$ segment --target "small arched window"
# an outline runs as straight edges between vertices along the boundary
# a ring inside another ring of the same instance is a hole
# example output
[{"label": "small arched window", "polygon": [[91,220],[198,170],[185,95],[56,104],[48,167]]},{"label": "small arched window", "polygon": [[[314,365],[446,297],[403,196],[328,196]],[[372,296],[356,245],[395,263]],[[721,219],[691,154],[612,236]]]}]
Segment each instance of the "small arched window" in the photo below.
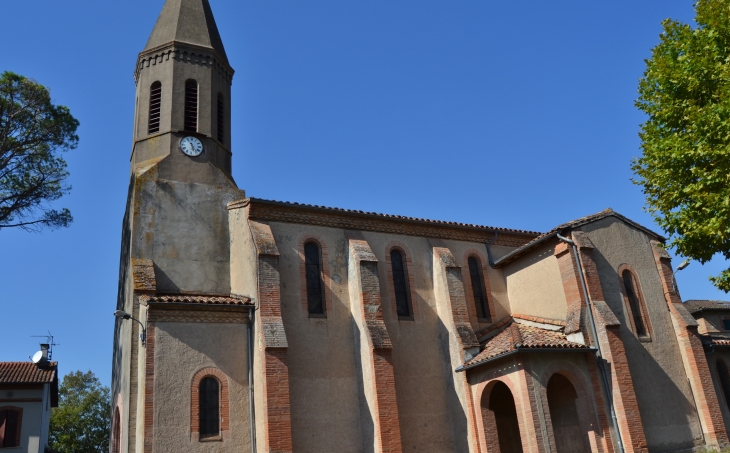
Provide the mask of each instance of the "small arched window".
[{"label": "small arched window", "polygon": [[159,132],[160,122],[161,100],[161,83],[158,80],[151,85],[150,90],[149,120],[148,123],[148,133],[153,134]]},{"label": "small arched window", "polygon": [[402,251],[394,247],[390,252],[394,291],[397,315],[401,319],[412,319],[412,308],[408,280],[408,274],[405,257]]},{"label": "small arched window", "polygon": [[17,407],[0,407],[0,448],[6,448],[19,447],[20,443],[22,418],[22,409]]},{"label": "small arched window", "polygon": [[185,85],[184,120],[184,127],[185,131],[197,132],[198,120],[198,83],[194,80],[191,79],[186,81]]},{"label": "small arched window", "polygon": [[726,364],[721,360],[717,360],[717,372],[720,383],[720,386],[722,390],[726,404],[730,409],[730,372],[729,374]]},{"label": "small arched window", "polygon": [[220,436],[220,425],[219,384],[217,379],[213,377],[206,377],[201,380],[199,388],[199,419],[200,439],[204,439],[213,437]]},{"label": "small arched window", "polygon": [[325,316],[325,307],[321,265],[321,252],[319,244],[313,241],[309,241],[304,244],[305,265],[305,271],[308,311],[310,316]]},{"label": "small arched window", "polygon": [[622,276],[624,287],[635,329],[635,332],[638,337],[645,337],[649,335],[644,321],[642,301],[636,280],[633,273],[628,269],[623,271]]},{"label": "small arched window", "polygon": [[482,269],[479,260],[473,256],[468,257],[468,264],[472,289],[472,292],[477,314],[479,321],[491,322],[490,313],[488,307],[488,297],[484,286]]},{"label": "small arched window", "polygon": [[224,135],[225,131],[224,126],[225,115],[224,110],[224,101],[222,93],[218,93],[217,102],[217,138],[220,143],[224,143]]},{"label": "small arched window", "polygon": [[121,453],[121,421],[119,407],[115,407],[114,416],[112,424],[111,453]]}]

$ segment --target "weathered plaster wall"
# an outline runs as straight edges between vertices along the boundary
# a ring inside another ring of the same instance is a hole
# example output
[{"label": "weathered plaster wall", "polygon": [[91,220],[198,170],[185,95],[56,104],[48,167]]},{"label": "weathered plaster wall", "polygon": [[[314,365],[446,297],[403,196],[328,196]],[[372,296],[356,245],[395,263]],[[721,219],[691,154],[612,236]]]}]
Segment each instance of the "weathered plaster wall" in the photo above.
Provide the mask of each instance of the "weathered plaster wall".
[{"label": "weathered plaster wall", "polygon": [[567,302],[558,262],[554,255],[555,243],[548,243],[528,253],[515,262],[504,266],[503,271],[507,286],[511,313],[526,314],[539,317],[554,319],[565,320],[567,313]]},{"label": "weathered plaster wall", "polygon": [[[178,323],[156,322],[154,410],[154,451],[219,452],[237,452],[250,451],[249,416],[249,400],[246,351],[248,350],[246,324],[190,323]],[[196,439],[191,439],[191,383],[196,372],[207,367],[219,368],[228,378],[230,409],[230,438],[214,442],[200,442]]]},{"label": "weathered plaster wall", "polygon": [[[11,400],[34,399],[43,399],[47,393],[41,385],[36,388],[19,388],[15,386],[4,385],[0,387],[0,399],[7,399],[11,402],[0,402],[0,407],[5,406],[11,406],[18,407],[23,409],[22,417],[21,436],[20,448],[11,448],[7,450],[22,453],[43,453],[45,445],[42,443],[44,431],[44,424],[48,424],[49,411],[45,409],[42,402],[29,402],[13,401]],[[8,392],[12,392],[12,397],[8,398]],[[47,442],[47,432],[45,437]]]},{"label": "weathered plaster wall", "polygon": [[[650,238],[644,233],[614,218],[610,217],[582,227],[596,247],[593,253],[606,303],[621,322],[621,336],[624,343],[646,436],[650,450],[660,452],[693,447],[696,439],[702,438],[691,390],[688,383],[681,355],[650,244]],[[630,328],[631,323],[625,305],[618,270],[624,264],[630,265],[636,273],[646,303],[652,334],[651,341],[640,341]]]},{"label": "weathered plaster wall", "polygon": [[231,290],[231,294],[243,295],[251,298],[254,303],[256,303],[257,291],[257,281],[258,269],[256,248],[253,242],[250,229],[247,218],[249,207],[229,211],[230,258]]}]

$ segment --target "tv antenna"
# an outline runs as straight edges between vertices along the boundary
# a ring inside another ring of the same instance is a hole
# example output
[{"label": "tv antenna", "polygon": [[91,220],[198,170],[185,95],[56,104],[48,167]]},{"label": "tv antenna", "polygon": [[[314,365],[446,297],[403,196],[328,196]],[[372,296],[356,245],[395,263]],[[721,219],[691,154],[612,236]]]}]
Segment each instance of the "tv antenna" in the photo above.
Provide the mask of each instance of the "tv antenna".
[{"label": "tv antenna", "polygon": [[41,344],[41,351],[38,351],[31,359],[34,363],[45,362],[52,360],[52,347],[61,345],[54,342],[54,337],[49,330],[47,335],[35,335],[30,337],[37,338],[45,338],[46,342]]}]

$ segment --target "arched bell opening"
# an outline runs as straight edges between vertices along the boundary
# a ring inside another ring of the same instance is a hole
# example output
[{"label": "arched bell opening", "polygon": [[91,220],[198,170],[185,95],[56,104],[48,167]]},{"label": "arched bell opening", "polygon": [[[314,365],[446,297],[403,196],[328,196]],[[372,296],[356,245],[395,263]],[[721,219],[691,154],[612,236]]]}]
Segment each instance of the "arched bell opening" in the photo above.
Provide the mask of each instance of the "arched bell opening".
[{"label": "arched bell opening", "polygon": [[497,381],[490,389],[486,389],[482,397],[481,408],[485,435],[489,450],[501,453],[523,453],[521,437],[514,397],[508,386],[501,381]]},{"label": "arched bell opening", "polygon": [[557,453],[582,453],[590,450],[588,435],[580,419],[577,405],[578,395],[573,385],[568,378],[560,374],[554,374],[549,380],[547,388],[547,396]]}]

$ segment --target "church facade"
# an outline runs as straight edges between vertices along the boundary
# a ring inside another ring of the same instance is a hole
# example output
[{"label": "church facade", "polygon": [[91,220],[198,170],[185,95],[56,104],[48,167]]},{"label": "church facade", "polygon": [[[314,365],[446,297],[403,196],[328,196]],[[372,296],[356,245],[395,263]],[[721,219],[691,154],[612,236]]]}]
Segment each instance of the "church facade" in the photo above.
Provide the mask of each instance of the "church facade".
[{"label": "church facade", "polygon": [[231,176],[230,92],[233,75],[208,0],[167,0],[135,69],[137,96],[128,201],[123,224],[117,308],[141,322],[119,318],[114,328],[112,453],[210,452],[295,453],[348,452],[490,453],[689,452],[728,445],[730,383],[723,348],[730,345],[723,303],[684,305],[680,298],[662,236],[610,210],[560,225],[546,233],[446,222],[265,200],[246,196]]}]

